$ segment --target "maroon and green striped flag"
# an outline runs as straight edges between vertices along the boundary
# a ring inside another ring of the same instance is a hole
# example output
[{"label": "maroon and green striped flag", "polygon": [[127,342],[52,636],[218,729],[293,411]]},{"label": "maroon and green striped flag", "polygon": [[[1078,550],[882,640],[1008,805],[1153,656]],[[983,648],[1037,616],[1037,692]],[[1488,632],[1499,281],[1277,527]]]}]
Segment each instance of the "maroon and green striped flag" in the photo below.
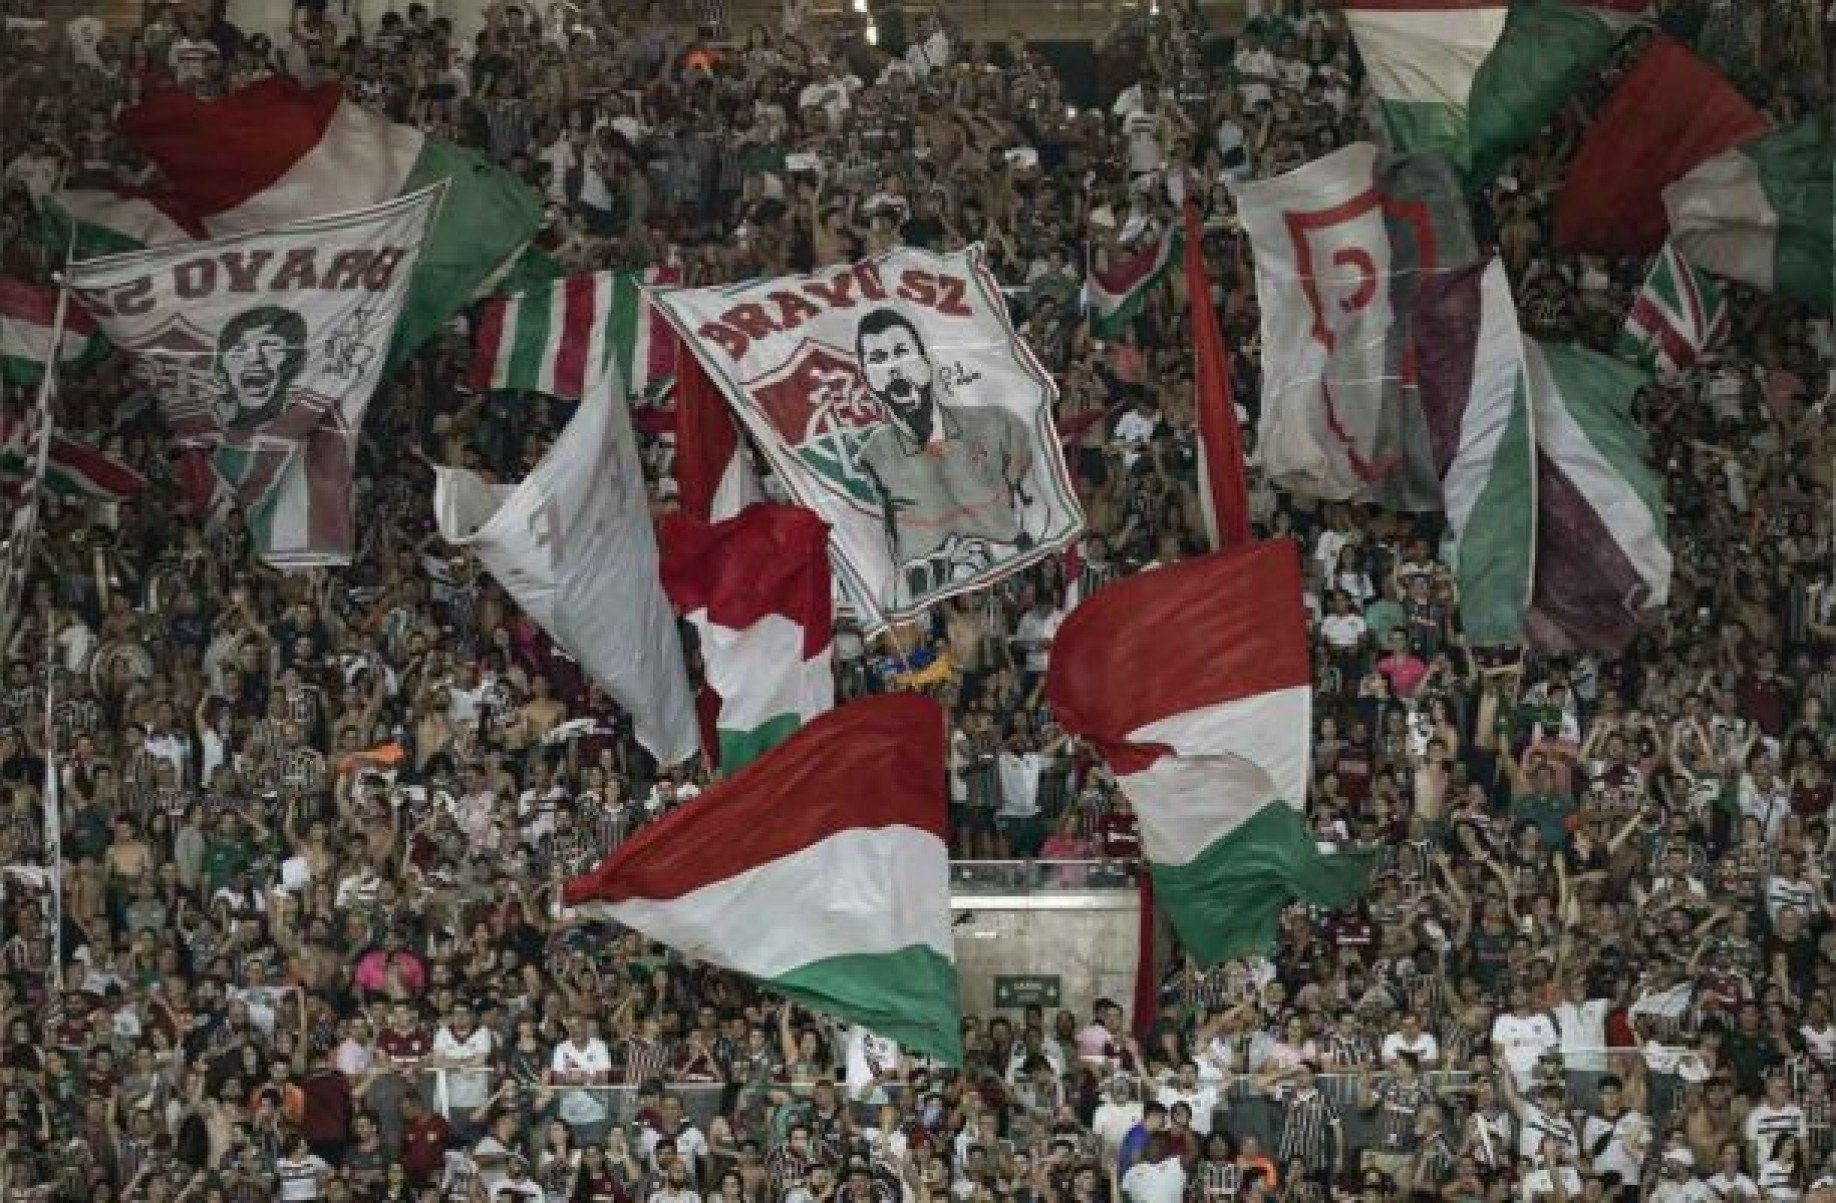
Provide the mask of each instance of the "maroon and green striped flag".
[{"label": "maroon and green striped flag", "polygon": [[615,367],[628,400],[654,399],[674,382],[680,341],[644,295],[643,286],[679,283],[679,269],[664,267],[638,272],[597,272],[558,279],[521,294],[493,300],[486,305],[478,331],[469,377],[473,388],[535,391],[567,399],[579,399],[591,374],[607,362]]}]

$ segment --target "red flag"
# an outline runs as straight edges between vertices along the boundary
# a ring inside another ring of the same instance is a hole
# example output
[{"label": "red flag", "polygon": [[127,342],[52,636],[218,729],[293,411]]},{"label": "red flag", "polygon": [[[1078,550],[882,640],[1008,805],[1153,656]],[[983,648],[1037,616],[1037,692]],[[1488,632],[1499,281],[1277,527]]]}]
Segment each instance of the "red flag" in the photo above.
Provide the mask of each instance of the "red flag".
[{"label": "red flag", "polygon": [[723,397],[695,355],[681,355],[676,387],[676,444],[674,475],[679,491],[680,512],[703,521],[715,521],[732,515],[713,512],[723,481],[740,452],[739,435]]},{"label": "red flag", "polygon": [[1673,39],[1659,34],[1600,110],[1571,164],[1556,210],[1556,241],[1565,250],[1618,256],[1654,254],[1664,244],[1668,223],[1661,192],[1704,161],[1768,131],[1767,121],[1716,70]]},{"label": "red flag", "polygon": [[1203,235],[1196,201],[1188,196],[1184,211],[1184,262],[1196,367],[1196,407],[1201,507],[1212,549],[1219,550],[1250,541],[1251,531],[1241,438],[1232,393],[1230,367],[1210,290],[1210,280],[1203,256]]}]

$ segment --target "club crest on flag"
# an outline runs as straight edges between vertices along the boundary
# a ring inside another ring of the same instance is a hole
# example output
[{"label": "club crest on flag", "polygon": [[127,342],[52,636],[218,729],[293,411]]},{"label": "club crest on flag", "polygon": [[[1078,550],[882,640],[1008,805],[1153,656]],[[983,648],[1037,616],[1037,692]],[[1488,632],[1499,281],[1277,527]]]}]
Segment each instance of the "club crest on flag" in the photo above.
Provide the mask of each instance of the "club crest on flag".
[{"label": "club crest on flag", "polygon": [[834,490],[856,506],[869,507],[875,503],[871,482],[855,461],[856,451],[866,434],[886,419],[868,391],[854,358],[844,351],[807,341],[798,347],[782,371],[748,386],[759,407],[802,461]]}]

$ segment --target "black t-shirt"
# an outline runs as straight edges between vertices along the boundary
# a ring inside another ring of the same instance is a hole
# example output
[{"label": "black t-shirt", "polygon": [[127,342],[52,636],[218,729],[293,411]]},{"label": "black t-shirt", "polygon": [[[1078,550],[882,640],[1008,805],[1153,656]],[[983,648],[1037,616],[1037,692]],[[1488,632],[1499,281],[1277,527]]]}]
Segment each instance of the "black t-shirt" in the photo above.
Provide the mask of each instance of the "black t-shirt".
[{"label": "black t-shirt", "polygon": [[903,224],[900,231],[903,241],[909,245],[929,250],[940,250],[945,228],[939,219],[931,217],[913,217]]}]

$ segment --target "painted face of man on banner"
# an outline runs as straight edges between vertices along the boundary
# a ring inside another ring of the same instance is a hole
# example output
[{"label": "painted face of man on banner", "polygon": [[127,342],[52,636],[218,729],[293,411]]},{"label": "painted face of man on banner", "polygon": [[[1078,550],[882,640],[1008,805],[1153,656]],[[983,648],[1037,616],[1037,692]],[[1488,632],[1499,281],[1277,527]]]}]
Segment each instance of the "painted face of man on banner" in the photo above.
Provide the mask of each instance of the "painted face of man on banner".
[{"label": "painted face of man on banner", "polygon": [[217,344],[216,369],[221,391],[215,407],[218,419],[227,429],[246,430],[260,427],[275,418],[286,406],[291,387],[306,363],[308,330],[304,319],[296,312],[276,306],[265,306],[240,313],[225,324]]},{"label": "painted face of man on banner", "polygon": [[1025,525],[1033,497],[1031,442],[1024,424],[1009,411],[994,405],[944,404],[938,392],[939,375],[916,324],[893,308],[869,311],[856,328],[855,348],[862,379],[888,420],[865,436],[855,462],[870,480],[878,500],[890,556],[898,570],[898,604],[972,580],[1034,542]]}]

